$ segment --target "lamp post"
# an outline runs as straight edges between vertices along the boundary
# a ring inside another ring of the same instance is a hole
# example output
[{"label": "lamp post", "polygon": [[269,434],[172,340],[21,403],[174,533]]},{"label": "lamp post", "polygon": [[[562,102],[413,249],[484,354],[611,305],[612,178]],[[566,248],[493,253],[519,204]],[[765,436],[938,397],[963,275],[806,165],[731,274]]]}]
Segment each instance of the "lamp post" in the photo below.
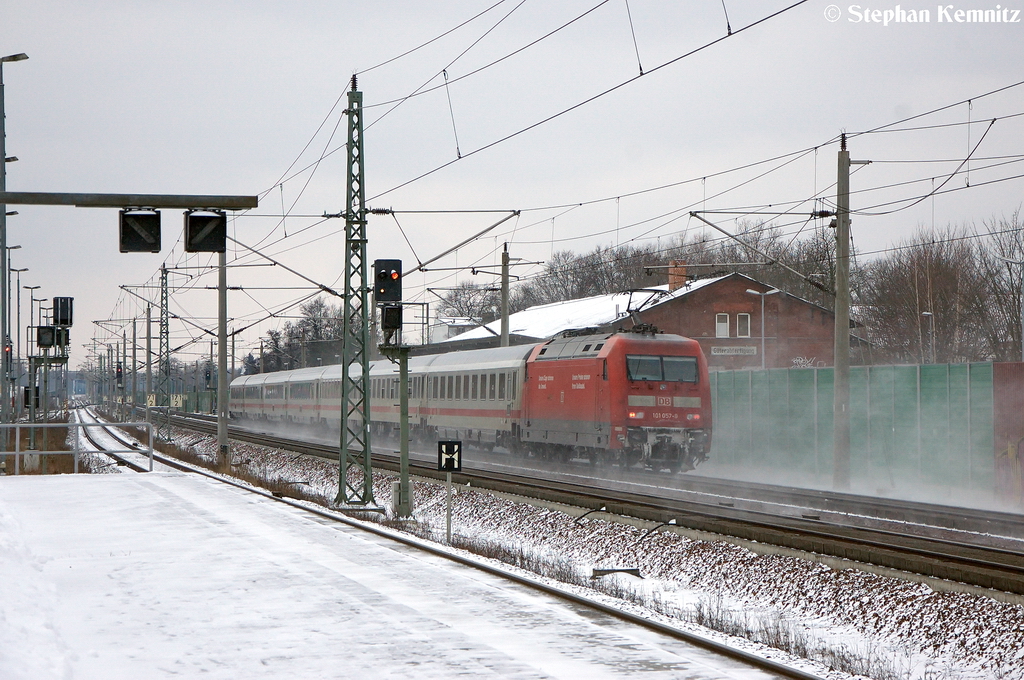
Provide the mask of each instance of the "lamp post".
[{"label": "lamp post", "polygon": [[[15,363],[17,367],[15,378],[15,384],[20,385],[20,380],[22,376],[21,357],[21,320],[20,315],[21,303],[21,291],[20,274],[29,270],[29,268],[14,268],[10,270],[16,273],[17,279],[17,289],[18,293],[17,300],[17,313],[15,330],[16,342],[16,358]],[[20,417],[24,405],[22,402],[17,410],[16,417]],[[20,398],[16,395],[15,402],[20,403]]]},{"label": "lamp post", "polygon": [[7,316],[6,321],[8,334],[11,334],[11,317],[12,313],[11,306],[11,296],[12,298],[10,276],[12,271],[10,259],[10,251],[21,249],[20,245],[6,246],[7,253],[6,264],[7,262],[6,277],[6,306],[5,308]]},{"label": "lamp post", "polygon": [[782,292],[778,289],[774,288],[763,293],[752,289],[746,289],[747,293],[760,297],[761,307],[761,369],[766,370],[766,359],[765,352],[766,348],[765,341],[765,297]]},{"label": "lamp post", "polygon": [[936,363],[935,341],[934,324],[934,314],[929,311],[921,312],[921,316],[926,317],[929,321],[929,331],[930,363],[932,364]]},{"label": "lamp post", "polygon": [[[6,232],[6,221],[7,215],[6,204],[0,202],[0,283],[3,287],[0,291],[0,305],[5,306],[0,312],[0,338],[6,344],[9,333],[7,320],[8,314],[8,290]],[[6,163],[18,159],[6,156],[6,142],[3,73],[3,64],[28,59],[27,55],[22,53],[0,57],[0,161],[0,192],[6,192]],[[11,421],[11,411],[9,367],[4,361],[0,391],[0,421],[6,423]],[[7,441],[5,433],[4,441]]]}]

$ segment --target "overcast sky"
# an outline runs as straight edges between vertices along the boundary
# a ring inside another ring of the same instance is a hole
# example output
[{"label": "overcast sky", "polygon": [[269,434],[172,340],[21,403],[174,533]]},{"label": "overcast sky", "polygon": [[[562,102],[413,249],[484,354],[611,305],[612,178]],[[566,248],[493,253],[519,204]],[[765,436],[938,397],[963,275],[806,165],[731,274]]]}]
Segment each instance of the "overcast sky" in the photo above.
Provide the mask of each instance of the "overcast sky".
[{"label": "overcast sky", "polygon": [[[969,99],[974,100],[894,127],[975,124],[851,137],[852,158],[877,161],[855,171],[853,191],[918,180],[894,188],[853,194],[852,209],[894,214],[854,216],[854,242],[865,258],[912,236],[920,226],[976,225],[1014,213],[1024,199],[1024,179],[1000,181],[1024,173],[1024,118],[1003,118],[1024,113],[1024,85],[980,96],[1024,80],[1024,16],[1019,23],[958,24],[955,10],[994,9],[996,4],[900,2],[901,10],[928,10],[929,23],[897,21],[896,4],[840,5],[829,22],[826,2],[808,1],[748,29],[742,29],[792,4],[766,0],[629,0],[575,1],[506,0],[447,36],[376,69],[372,67],[415,48],[495,5],[497,0],[446,2],[65,2],[0,0],[0,55],[26,52],[30,60],[4,65],[7,122],[8,190],[23,191],[261,195],[260,207],[232,221],[231,235],[324,284],[342,287],[343,221],[316,218],[343,210],[345,196],[344,101],[331,111],[357,71],[365,106],[366,188],[370,206],[406,211],[523,210],[522,215],[433,266],[449,268],[493,264],[506,240],[514,257],[541,262],[555,251],[631,242],[667,245],[682,232],[700,233],[688,210],[812,210],[815,193],[833,201],[838,133],[857,133]],[[144,304],[118,287],[154,285],[159,266],[205,266],[211,257],[182,255],[180,212],[164,210],[162,254],[119,254],[116,210],[13,206],[20,214],[7,220],[13,267],[28,267],[21,284],[42,286],[36,296],[74,295],[73,366],[85,359],[84,342],[109,336],[91,322],[145,316]],[[371,217],[368,228],[370,258],[397,257],[411,265],[431,258],[503,217],[500,213],[398,214],[409,248],[393,217]],[[279,269],[250,267],[231,270],[228,283],[250,289],[230,293],[231,327],[241,327],[309,293],[305,282]],[[216,274],[188,279],[175,274],[172,312],[211,326],[216,315]],[[409,276],[406,300],[436,302],[423,288],[494,279],[447,271]],[[239,337],[238,354],[254,346],[280,319],[259,323]],[[456,80],[544,36],[591,9],[585,17],[494,66]],[[619,85],[618,89],[489,148],[483,148]],[[894,12],[888,24],[854,20],[867,9]],[[175,322],[171,346],[183,345],[196,331]],[[450,84],[409,99],[393,110],[385,103],[443,84],[446,69]],[[948,179],[980,139],[970,171]],[[787,233],[797,233],[802,217],[776,218]],[[253,264],[258,260],[239,248],[229,254],[231,262]],[[206,341],[179,356],[189,362],[210,349]],[[925,194],[941,186],[936,198],[871,207]],[[713,220],[734,230],[736,215],[715,215]],[[136,288],[137,293],[157,301],[156,289]],[[22,297],[22,322],[28,323],[28,295]],[[775,157],[777,161],[726,172]]]}]

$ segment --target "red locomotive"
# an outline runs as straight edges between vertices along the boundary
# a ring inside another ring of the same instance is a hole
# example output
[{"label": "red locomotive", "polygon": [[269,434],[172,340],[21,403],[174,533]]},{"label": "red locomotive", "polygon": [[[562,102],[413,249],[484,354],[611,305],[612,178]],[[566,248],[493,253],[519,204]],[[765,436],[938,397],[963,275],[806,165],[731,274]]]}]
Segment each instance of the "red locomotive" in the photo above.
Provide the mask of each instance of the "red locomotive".
[{"label": "red locomotive", "polygon": [[[571,331],[538,345],[464,351],[415,357],[409,363],[409,405],[411,434],[419,440],[458,439],[487,448],[505,447],[513,454],[560,460],[584,458],[596,464],[615,463],[625,467],[641,465],[654,470],[688,471],[706,459],[711,441],[711,400],[706,360],[697,342],[677,335],[660,334],[649,326],[616,332]],[[232,382],[230,411],[233,418],[303,424],[335,429],[339,428],[341,366],[330,366],[240,377]],[[390,436],[398,432],[398,367],[386,360],[371,364],[369,387],[372,431],[376,435]]]},{"label": "red locomotive", "polygon": [[568,333],[535,348],[528,357],[518,438],[522,446],[565,457],[582,454],[593,462],[613,461],[627,467],[640,463],[652,469],[690,470],[707,458],[712,422],[707,363],[697,342],[677,335],[658,334],[648,327],[638,332],[595,334]]}]

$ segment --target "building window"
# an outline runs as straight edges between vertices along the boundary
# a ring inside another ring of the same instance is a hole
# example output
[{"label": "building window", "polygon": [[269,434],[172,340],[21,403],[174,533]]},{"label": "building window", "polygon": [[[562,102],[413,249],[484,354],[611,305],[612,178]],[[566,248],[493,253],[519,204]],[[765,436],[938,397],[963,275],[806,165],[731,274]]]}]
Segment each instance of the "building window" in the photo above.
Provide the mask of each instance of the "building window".
[{"label": "building window", "polygon": [[723,338],[729,338],[729,315],[724,313],[720,313],[716,315],[716,337]]},{"label": "building window", "polygon": [[737,314],[737,322],[736,331],[737,337],[743,337],[748,338],[751,336],[750,327],[750,314],[744,313]]}]

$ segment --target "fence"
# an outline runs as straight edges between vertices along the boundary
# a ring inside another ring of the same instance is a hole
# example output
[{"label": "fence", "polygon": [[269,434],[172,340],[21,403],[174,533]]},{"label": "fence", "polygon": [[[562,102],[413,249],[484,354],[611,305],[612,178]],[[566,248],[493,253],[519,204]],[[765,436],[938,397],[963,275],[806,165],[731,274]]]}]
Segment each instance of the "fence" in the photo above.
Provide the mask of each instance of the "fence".
[{"label": "fence", "polygon": [[[975,363],[954,365],[852,367],[850,381],[851,427],[851,474],[855,486],[872,491],[942,489],[949,495],[968,491],[985,495],[997,490],[996,458],[1006,436],[996,416],[994,394],[1006,392],[1006,386],[996,390],[996,379],[1007,371],[993,369],[1010,364]],[[831,367],[758,371],[720,371],[711,374],[714,415],[714,436],[711,462],[714,467],[773,471],[829,487],[832,473],[833,373]],[[1020,384],[1010,388],[1010,393],[1021,391]]]},{"label": "fence", "polygon": [[[0,431],[14,429],[15,448],[14,452],[0,452],[5,460],[11,456],[15,459],[15,475],[21,474],[21,461],[23,456],[56,455],[74,455],[74,473],[79,473],[79,459],[81,451],[77,428],[82,428],[83,432],[88,428],[104,428],[109,424],[96,422],[92,423],[70,422],[68,423],[34,423],[0,424]],[[72,450],[21,450],[21,430],[45,429],[46,428],[74,428],[74,446]],[[118,427],[145,427],[148,432],[148,448],[149,472],[153,471],[154,460],[152,423],[143,422],[130,422],[128,423],[119,423]],[[130,448],[125,449],[105,449],[100,453],[147,453],[147,451]]]}]

